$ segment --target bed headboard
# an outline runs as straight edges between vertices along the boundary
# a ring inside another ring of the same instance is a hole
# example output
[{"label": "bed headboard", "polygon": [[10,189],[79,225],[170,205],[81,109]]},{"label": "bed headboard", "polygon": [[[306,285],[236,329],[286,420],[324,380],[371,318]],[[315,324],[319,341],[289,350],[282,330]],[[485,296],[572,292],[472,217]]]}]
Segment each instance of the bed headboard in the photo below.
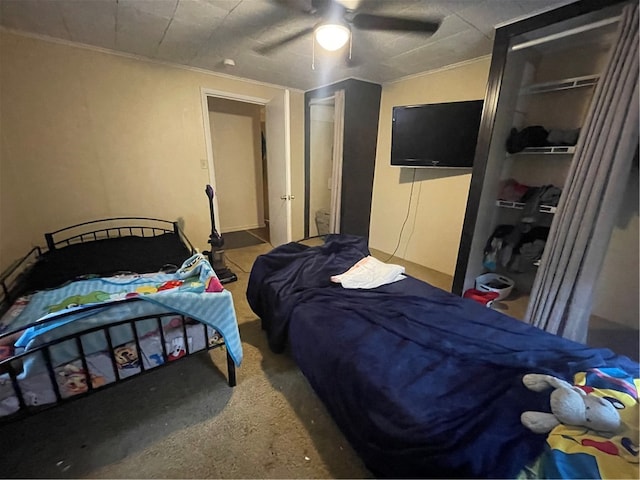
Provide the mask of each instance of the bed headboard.
[{"label": "bed headboard", "polygon": [[74,244],[104,239],[131,236],[151,237],[169,233],[176,233],[194,254],[196,250],[179,227],[178,222],[144,217],[114,217],[84,222],[45,234],[46,245],[49,250],[54,250],[61,246],[66,246]]}]

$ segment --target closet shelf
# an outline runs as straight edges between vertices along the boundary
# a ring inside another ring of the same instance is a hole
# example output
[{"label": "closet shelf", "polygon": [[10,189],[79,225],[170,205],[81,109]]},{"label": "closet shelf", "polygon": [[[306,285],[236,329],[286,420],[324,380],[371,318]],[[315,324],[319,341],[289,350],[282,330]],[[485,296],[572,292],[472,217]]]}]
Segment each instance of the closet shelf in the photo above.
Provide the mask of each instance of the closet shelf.
[{"label": "closet shelf", "polygon": [[543,147],[528,147],[521,151],[515,154],[574,154],[576,147],[574,146],[547,146]]},{"label": "closet shelf", "polygon": [[[496,203],[497,206],[505,208],[520,209],[524,209],[525,203],[511,201],[501,200],[497,200]],[[554,214],[557,210],[557,206],[544,205],[540,205],[539,211],[542,213],[547,213]]]},{"label": "closet shelf", "polygon": [[599,79],[599,74],[591,75],[557,80],[550,82],[541,83],[529,85],[524,87],[520,90],[520,94],[532,94],[566,90],[596,85]]}]

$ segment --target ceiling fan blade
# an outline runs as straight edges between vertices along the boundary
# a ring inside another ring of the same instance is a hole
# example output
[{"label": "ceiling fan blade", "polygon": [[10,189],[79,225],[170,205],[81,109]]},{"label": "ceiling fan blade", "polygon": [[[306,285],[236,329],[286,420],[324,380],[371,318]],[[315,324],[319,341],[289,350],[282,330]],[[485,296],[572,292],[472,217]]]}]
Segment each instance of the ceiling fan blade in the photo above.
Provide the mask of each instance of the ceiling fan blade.
[{"label": "ceiling fan blade", "polygon": [[422,20],[408,18],[384,16],[362,13],[358,13],[353,18],[351,22],[356,28],[367,30],[411,31],[416,32],[435,33],[440,26],[440,22],[436,21]]},{"label": "ceiling fan blade", "polygon": [[288,8],[299,11],[305,13],[312,13],[314,9],[312,0],[274,0],[276,3]]},{"label": "ceiling fan blade", "polygon": [[272,0],[276,3],[282,6],[307,14],[317,14],[315,13],[323,14],[328,11],[333,7],[335,0]]},{"label": "ceiling fan blade", "polygon": [[261,46],[255,49],[256,52],[264,55],[270,53],[287,44],[303,36],[313,32],[313,27],[308,27],[278,40]]},{"label": "ceiling fan blade", "polygon": [[314,9],[319,12],[323,13],[330,10],[330,9],[334,8],[335,0],[311,0],[311,3]]}]

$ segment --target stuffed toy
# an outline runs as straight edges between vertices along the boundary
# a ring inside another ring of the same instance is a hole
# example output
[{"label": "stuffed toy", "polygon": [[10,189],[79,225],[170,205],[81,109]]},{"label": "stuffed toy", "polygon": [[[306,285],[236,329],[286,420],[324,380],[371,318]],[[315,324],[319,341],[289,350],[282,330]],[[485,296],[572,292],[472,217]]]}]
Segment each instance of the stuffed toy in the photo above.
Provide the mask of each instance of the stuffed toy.
[{"label": "stuffed toy", "polygon": [[536,433],[547,433],[560,424],[585,427],[598,432],[614,433],[619,429],[621,423],[619,413],[611,402],[594,395],[589,395],[579,387],[573,386],[565,381],[549,375],[539,374],[528,374],[523,377],[523,382],[528,389],[539,392],[550,388],[554,388],[550,398],[551,413],[529,411],[522,413],[521,418],[523,425]]}]

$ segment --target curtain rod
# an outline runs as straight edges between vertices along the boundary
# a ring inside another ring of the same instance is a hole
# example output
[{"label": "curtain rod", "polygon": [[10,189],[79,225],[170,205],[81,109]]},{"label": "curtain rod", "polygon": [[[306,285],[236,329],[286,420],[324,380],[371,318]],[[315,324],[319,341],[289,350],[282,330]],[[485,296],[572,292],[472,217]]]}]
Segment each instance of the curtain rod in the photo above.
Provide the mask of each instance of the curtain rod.
[{"label": "curtain rod", "polygon": [[511,51],[515,51],[538,45],[544,43],[562,38],[594,29],[618,22],[621,17],[617,16],[598,21],[561,32],[514,45],[510,49]]}]

